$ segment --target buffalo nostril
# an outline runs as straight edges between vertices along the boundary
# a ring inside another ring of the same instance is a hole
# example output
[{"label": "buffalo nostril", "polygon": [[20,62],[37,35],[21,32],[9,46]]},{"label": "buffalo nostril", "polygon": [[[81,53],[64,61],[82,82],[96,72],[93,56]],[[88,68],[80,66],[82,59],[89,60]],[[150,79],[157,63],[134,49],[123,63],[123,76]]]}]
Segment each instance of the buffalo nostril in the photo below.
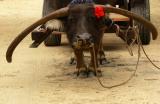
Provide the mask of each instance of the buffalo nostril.
[{"label": "buffalo nostril", "polygon": [[75,37],[79,39],[81,37],[78,35]]},{"label": "buffalo nostril", "polygon": [[94,39],[92,38],[94,38],[91,34],[87,33],[83,33],[81,34],[77,34],[75,38],[76,42],[78,46],[83,46],[88,45],[94,42]]}]

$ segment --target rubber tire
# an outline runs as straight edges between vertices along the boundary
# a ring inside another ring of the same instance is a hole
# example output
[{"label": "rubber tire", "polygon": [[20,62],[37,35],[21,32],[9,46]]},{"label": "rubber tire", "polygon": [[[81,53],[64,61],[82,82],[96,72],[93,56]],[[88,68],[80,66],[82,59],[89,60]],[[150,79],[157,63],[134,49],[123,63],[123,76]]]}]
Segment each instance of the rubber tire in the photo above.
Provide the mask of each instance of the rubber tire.
[{"label": "rubber tire", "polygon": [[[150,5],[149,0],[145,0],[141,3],[135,3],[133,8],[131,8],[131,11],[135,13],[144,17],[145,18],[150,21]],[[134,25],[137,25],[139,29],[140,38],[142,42],[143,45],[147,45],[150,44],[151,38],[150,31],[146,28],[142,25],[144,24],[137,23],[139,22],[134,21]]]},{"label": "rubber tire", "polygon": [[49,35],[49,37],[46,37],[48,38],[44,40],[45,47],[46,46],[60,46],[61,42],[61,35],[56,35],[53,34]]},{"label": "rubber tire", "polygon": [[125,8],[126,9],[128,10],[128,2],[127,1],[129,0],[123,0]]},{"label": "rubber tire", "polygon": [[[47,39],[46,38],[44,42],[45,46],[60,46],[61,42],[61,34],[57,35],[55,35],[51,33]],[[54,0],[44,0],[43,9],[43,14],[42,12],[43,17],[50,13],[51,12],[55,11],[56,9],[54,6],[57,4],[54,4]],[[55,5],[52,5],[53,4]]]}]

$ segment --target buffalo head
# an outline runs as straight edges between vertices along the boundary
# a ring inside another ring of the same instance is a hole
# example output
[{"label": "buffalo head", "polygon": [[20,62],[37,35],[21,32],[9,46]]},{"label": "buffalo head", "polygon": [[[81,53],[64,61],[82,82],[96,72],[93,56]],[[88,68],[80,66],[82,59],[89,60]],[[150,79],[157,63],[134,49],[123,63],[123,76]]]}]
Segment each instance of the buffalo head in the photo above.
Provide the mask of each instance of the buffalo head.
[{"label": "buffalo head", "polygon": [[[73,48],[85,48],[92,44],[93,43],[99,43],[100,39],[102,38],[102,34],[104,30],[105,26],[105,14],[101,14],[103,15],[99,17],[97,16],[96,15],[96,10],[94,6],[95,5],[89,4],[77,4],[79,5],[74,5],[70,6],[68,15],[66,23],[66,31],[68,39],[70,43]],[[100,11],[104,12],[102,7],[102,10],[100,10]]]}]

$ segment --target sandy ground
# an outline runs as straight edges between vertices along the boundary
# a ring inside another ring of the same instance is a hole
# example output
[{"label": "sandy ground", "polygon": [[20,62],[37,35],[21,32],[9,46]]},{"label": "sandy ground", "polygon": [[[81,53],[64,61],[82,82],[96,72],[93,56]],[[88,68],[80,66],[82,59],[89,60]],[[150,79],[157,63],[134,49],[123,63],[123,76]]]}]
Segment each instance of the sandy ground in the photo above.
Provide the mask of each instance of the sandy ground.
[{"label": "sandy ground", "polygon": [[[70,66],[68,63],[71,53],[71,48],[67,44],[65,36],[63,37],[62,46],[58,47],[46,47],[42,44],[38,49],[32,49],[28,48],[32,41],[29,36],[21,43],[14,53],[13,58],[13,63],[8,64],[5,59],[5,53],[8,46],[17,34],[27,26],[33,22],[41,17],[42,0],[0,0],[0,104],[91,104],[156,104],[160,104],[160,71],[156,70],[148,61],[142,54],[138,71],[135,77],[128,83],[120,87],[115,88],[111,89],[105,89],[101,87],[95,77],[85,78],[77,78],[71,74],[75,71],[75,66]],[[113,35],[105,35],[105,45],[106,55],[108,59],[112,63],[108,67],[100,66],[103,71],[103,82],[107,85],[111,85],[119,83],[125,80],[132,74],[135,69],[135,66],[137,58],[136,47],[135,48],[135,54],[132,58],[128,53],[123,42]],[[151,45],[145,47],[149,55],[156,64],[160,66],[160,38],[157,40],[151,42]],[[159,0],[151,0],[151,15],[152,21],[160,32],[160,11],[159,7],[160,7]]]}]

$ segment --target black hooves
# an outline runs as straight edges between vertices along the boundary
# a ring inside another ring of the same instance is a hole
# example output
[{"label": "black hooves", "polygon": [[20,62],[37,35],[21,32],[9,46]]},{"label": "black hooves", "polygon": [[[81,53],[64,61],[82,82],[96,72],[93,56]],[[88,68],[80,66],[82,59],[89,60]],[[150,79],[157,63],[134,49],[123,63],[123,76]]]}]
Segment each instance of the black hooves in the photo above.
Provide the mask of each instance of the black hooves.
[{"label": "black hooves", "polygon": [[109,60],[108,62],[106,58],[103,58],[99,59],[100,66],[101,65],[109,64],[110,63]]},{"label": "black hooves", "polygon": [[69,64],[72,65],[76,65],[76,60],[73,56],[70,60]]},{"label": "black hooves", "polygon": [[92,70],[84,70],[80,71],[78,73],[78,71],[74,73],[75,75],[76,73],[77,77],[84,78],[88,77],[86,78],[96,76],[98,77],[101,77],[102,76],[102,72],[99,70],[96,72]]}]

